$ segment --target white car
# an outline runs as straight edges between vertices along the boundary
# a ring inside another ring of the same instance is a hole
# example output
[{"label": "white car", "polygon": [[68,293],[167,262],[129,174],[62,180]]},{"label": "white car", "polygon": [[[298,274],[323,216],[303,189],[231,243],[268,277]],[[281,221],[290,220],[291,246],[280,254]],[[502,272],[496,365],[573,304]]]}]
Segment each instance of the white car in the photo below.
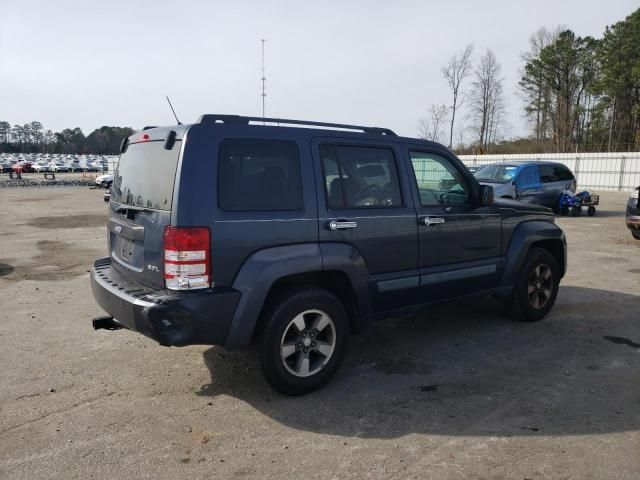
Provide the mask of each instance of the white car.
[{"label": "white car", "polygon": [[64,163],[59,161],[50,161],[48,165],[50,171],[55,172],[67,172],[69,171],[69,167]]},{"label": "white car", "polygon": [[51,169],[50,168],[48,163],[43,161],[37,161],[39,162],[33,164],[32,167],[34,171],[40,173],[47,172]]},{"label": "white car", "polygon": [[109,188],[113,182],[113,174],[104,174],[106,175],[101,175],[96,178],[95,183],[98,186],[106,188]]}]

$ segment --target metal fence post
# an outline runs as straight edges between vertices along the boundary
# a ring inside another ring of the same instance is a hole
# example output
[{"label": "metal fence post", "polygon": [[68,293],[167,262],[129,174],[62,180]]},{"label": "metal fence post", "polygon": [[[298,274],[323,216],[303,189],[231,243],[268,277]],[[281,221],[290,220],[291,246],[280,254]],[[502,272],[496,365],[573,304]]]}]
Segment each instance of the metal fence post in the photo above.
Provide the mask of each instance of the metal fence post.
[{"label": "metal fence post", "polygon": [[623,190],[624,180],[624,172],[625,168],[626,158],[623,154],[622,156],[619,181],[618,191],[622,191]]}]

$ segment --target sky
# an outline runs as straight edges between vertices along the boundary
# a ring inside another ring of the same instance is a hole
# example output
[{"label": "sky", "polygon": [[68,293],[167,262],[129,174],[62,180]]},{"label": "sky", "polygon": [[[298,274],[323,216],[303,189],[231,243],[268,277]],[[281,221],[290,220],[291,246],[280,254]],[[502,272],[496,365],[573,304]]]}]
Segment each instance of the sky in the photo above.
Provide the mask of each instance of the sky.
[{"label": "sky", "polygon": [[[140,127],[175,123],[164,96],[169,95],[182,123],[194,122],[203,112],[261,116],[261,39],[266,38],[266,116],[388,127],[405,136],[418,136],[418,123],[430,104],[450,104],[451,96],[440,70],[451,56],[473,42],[475,62],[488,49],[493,50],[502,67],[508,112],[506,137],[521,136],[527,133],[517,86],[529,36],[541,27],[565,25],[579,35],[600,37],[606,26],[622,20],[640,5],[639,0],[538,0],[534,2],[485,0],[311,1],[175,1],[91,0],[21,1],[0,0],[0,119],[19,125],[36,119],[53,131],[80,126],[86,134],[103,125]],[[456,130],[469,126],[462,113]]]}]

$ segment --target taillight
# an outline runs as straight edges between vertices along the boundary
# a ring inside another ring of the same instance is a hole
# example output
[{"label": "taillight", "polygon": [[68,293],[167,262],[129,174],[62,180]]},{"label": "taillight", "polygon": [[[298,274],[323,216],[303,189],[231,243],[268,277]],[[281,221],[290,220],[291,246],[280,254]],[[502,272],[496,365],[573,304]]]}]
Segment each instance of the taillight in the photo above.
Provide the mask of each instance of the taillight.
[{"label": "taillight", "polygon": [[210,275],[210,230],[206,227],[184,227],[166,226],[163,235],[164,261],[164,275],[166,288],[173,290],[189,290],[207,288],[211,286]]}]

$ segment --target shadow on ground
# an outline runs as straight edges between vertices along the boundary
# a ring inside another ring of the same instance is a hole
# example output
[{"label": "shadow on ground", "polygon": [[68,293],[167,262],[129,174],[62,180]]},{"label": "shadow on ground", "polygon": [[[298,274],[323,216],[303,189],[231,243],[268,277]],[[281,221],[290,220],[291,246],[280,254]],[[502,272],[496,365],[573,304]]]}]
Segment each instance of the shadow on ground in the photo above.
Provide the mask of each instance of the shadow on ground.
[{"label": "shadow on ground", "polygon": [[414,433],[504,436],[531,435],[575,435],[640,429],[640,349],[635,347],[640,341],[640,324],[636,321],[640,297],[602,290],[563,286],[552,314],[539,324],[524,324],[511,321],[496,303],[487,299],[437,307],[408,318],[379,321],[366,336],[353,337],[349,354],[335,379],[323,389],[305,397],[289,398],[269,389],[255,361],[243,353],[228,353],[215,347],[204,352],[204,360],[211,373],[211,383],[202,386],[198,394],[204,396],[231,395],[246,402],[273,419],[291,428],[327,434],[373,438],[392,438]]}]

